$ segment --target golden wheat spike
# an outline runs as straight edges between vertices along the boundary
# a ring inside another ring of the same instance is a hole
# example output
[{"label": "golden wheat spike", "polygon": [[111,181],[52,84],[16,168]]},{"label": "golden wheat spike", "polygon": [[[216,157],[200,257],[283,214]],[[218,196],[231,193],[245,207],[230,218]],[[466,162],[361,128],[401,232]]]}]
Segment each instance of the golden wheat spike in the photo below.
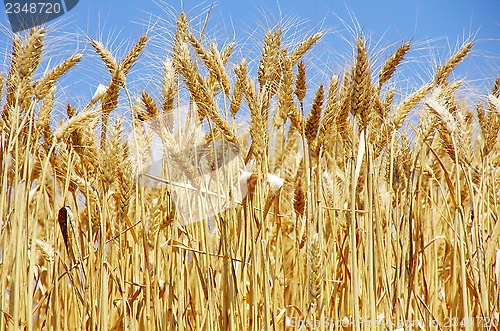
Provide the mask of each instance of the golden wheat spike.
[{"label": "golden wheat spike", "polygon": [[396,130],[400,128],[411,109],[415,107],[429,92],[432,88],[432,84],[426,84],[413,93],[408,96],[392,111],[387,114],[389,120],[392,124]]},{"label": "golden wheat spike", "polygon": [[468,54],[471,50],[473,46],[473,42],[467,42],[441,66],[437,70],[434,81],[436,85],[441,85],[445,83],[448,77],[453,70]]},{"label": "golden wheat spike", "polygon": [[230,79],[228,74],[224,66],[224,60],[222,55],[216,47],[213,42],[210,46],[210,51],[212,55],[213,59],[213,70],[216,74],[216,78],[219,83],[222,87],[223,92],[227,95],[231,94],[230,93]]},{"label": "golden wheat spike", "polygon": [[319,128],[323,105],[324,97],[324,88],[321,84],[317,91],[312,105],[311,110],[307,118],[305,126],[305,135],[306,139],[310,145],[314,142],[317,136]]},{"label": "golden wheat spike", "polygon": [[258,161],[261,161],[267,151],[267,119],[268,121],[267,114],[264,113],[262,105],[259,101],[254,85],[248,80],[246,86],[245,96],[249,105],[251,117],[250,128],[250,135],[252,139],[252,144],[247,158],[252,155],[256,157]]},{"label": "golden wheat spike", "polygon": [[488,97],[488,112],[486,113],[481,103],[479,102],[477,107],[476,112],[478,116],[478,122],[481,129],[481,133],[483,137],[483,155],[486,156],[490,154],[493,150],[498,140],[500,128],[500,103],[499,98],[492,94]]},{"label": "golden wheat spike", "polygon": [[95,40],[91,40],[90,42],[96,52],[100,57],[104,63],[111,74],[113,74],[117,70],[118,64],[116,60],[111,53],[100,41]]},{"label": "golden wheat spike", "polygon": [[223,65],[226,65],[229,59],[229,58],[233,53],[235,45],[234,42],[231,42],[223,49],[220,55],[222,62]]},{"label": "golden wheat spike", "polygon": [[196,54],[203,62],[208,69],[215,73],[215,69],[213,56],[210,51],[206,49],[198,39],[193,33],[188,33],[187,38],[191,44]]},{"label": "golden wheat spike", "polygon": [[173,114],[174,108],[174,102],[177,91],[176,78],[175,70],[172,61],[168,59],[164,61],[163,71],[162,90],[163,98],[162,111],[165,116],[165,124],[168,129],[172,130],[174,122]]},{"label": "golden wheat spike", "polygon": [[278,29],[273,32],[269,31],[266,34],[259,66],[258,69],[258,80],[261,91],[264,87],[268,81],[268,80],[272,78],[273,71],[276,70],[275,67],[278,63],[279,56],[279,52],[281,48],[281,29]]},{"label": "golden wheat spike", "polygon": [[297,218],[303,217],[305,213],[306,203],[306,194],[303,185],[304,175],[304,161],[302,160],[297,170],[294,181],[295,181],[294,186],[293,208]]},{"label": "golden wheat spike", "polygon": [[244,92],[246,88],[247,76],[247,64],[244,58],[239,66],[235,66],[234,71],[236,75],[236,82],[233,89],[233,93],[231,97],[230,106],[230,112],[233,117],[235,117],[240,108]]},{"label": "golden wheat spike", "polygon": [[111,112],[117,108],[118,104],[119,91],[121,82],[121,77],[119,68],[113,74],[112,78],[103,97],[101,105],[102,117],[102,125],[101,140],[101,144],[104,143],[106,135],[107,126],[109,118]]},{"label": "golden wheat spike", "polygon": [[98,119],[98,112],[89,110],[89,111],[80,112],[80,113],[71,118],[65,122],[54,131],[54,138],[58,141],[62,141],[67,139],[70,134],[81,127],[91,127]]},{"label": "golden wheat spike", "polygon": [[308,263],[308,289],[310,297],[310,307],[313,314],[315,314],[315,312],[318,308],[318,304],[322,295],[323,289],[323,278],[324,280],[323,271],[324,269],[322,263],[323,263],[322,258],[321,240],[319,234],[315,231],[310,237]]},{"label": "golden wheat spike", "polygon": [[15,96],[14,93],[16,88],[20,83],[20,79],[18,70],[19,64],[19,59],[21,48],[21,41],[18,35],[14,35],[12,39],[12,51],[10,57],[11,62],[7,76],[6,83],[6,101],[2,113],[2,119],[7,120],[8,116],[9,106],[13,104],[15,100]]},{"label": "golden wheat spike", "polygon": [[37,130],[44,138],[44,143],[51,144],[52,133],[50,125],[50,117],[53,109],[55,96],[55,92],[53,88],[49,90],[49,91],[44,99],[42,104],[39,110],[37,118],[35,124]]},{"label": "golden wheat spike", "polygon": [[327,146],[334,143],[331,138],[333,133],[336,129],[335,124],[339,111],[338,98],[338,76],[333,76],[330,82],[325,108],[324,115],[321,122],[318,137],[318,147]]},{"label": "golden wheat spike", "polygon": [[357,56],[354,71],[354,75],[352,83],[351,100],[350,107],[351,105],[351,112],[353,116],[358,116],[360,121],[361,128],[365,128],[368,124],[368,118],[370,109],[371,93],[371,88],[370,90],[371,83],[370,72],[367,53],[364,40],[361,38],[357,38]]},{"label": "golden wheat spike", "polygon": [[143,34],[134,46],[123,60],[121,63],[121,69],[124,75],[126,75],[127,74],[142,52],[147,43],[148,38],[147,35]]},{"label": "golden wheat spike", "polygon": [[[342,78],[333,77],[323,92],[322,111],[312,109],[304,120],[304,104],[314,103],[321,84],[321,61],[306,67],[300,59],[293,65],[294,50],[285,46],[290,30],[284,28],[275,66],[262,71],[265,82],[260,90],[258,76],[259,57],[232,64],[231,45],[222,50],[205,46],[214,62],[213,73],[193,60],[195,51],[187,38],[199,25],[189,26],[184,13],[178,18],[178,32],[165,60],[162,76],[146,90],[131,80],[124,87],[126,68],[112,68],[115,88],[100,88],[82,112],[66,102],[66,86],[48,71],[20,77],[19,64],[26,42],[15,36],[12,62],[5,77],[0,132],[0,303],[1,309],[0,328],[53,329],[85,327],[94,330],[203,328],[207,324],[223,329],[303,329],[320,325],[348,325],[363,318],[396,330],[407,321],[422,321],[421,306],[440,326],[455,319],[470,322],[477,315],[494,330],[500,305],[497,299],[500,270],[498,200],[500,173],[500,79],[491,90],[470,89],[468,81],[453,81],[443,68],[441,74],[447,78],[418,85],[406,96],[407,79],[392,72],[400,67],[398,50],[372,78],[360,63],[370,64],[364,44]],[[105,140],[99,140],[96,128],[103,106],[108,114],[115,104],[125,111],[112,122]],[[216,77],[226,66],[236,68],[229,84],[231,95],[222,95],[224,81]],[[155,130],[153,121],[139,122],[156,116],[161,129],[167,113],[177,120],[175,129]],[[71,266],[58,257],[58,242],[75,251]],[[244,165],[224,162],[243,149],[254,159]],[[121,87],[137,102],[129,106],[114,98]],[[369,102],[367,120],[359,109],[350,117],[352,102]],[[250,130],[235,131],[249,108]],[[477,116],[480,132],[476,136],[471,96],[477,100]],[[352,128],[368,122],[367,146],[364,133]],[[414,133],[410,109],[418,116],[418,126]],[[239,142],[239,147],[226,141],[227,134]],[[368,89],[356,91],[366,78]],[[473,331],[478,324],[471,323],[463,329]],[[372,326],[365,323],[351,329],[366,329]],[[72,230],[70,209],[71,205],[75,222]],[[184,117],[184,105],[192,112]],[[203,116],[203,122],[198,121],[196,110]],[[437,299],[428,294],[441,293]]]},{"label": "golden wheat spike", "polygon": [[295,82],[295,94],[300,103],[302,104],[306,94],[307,85],[306,76],[306,69],[305,65],[303,61],[300,61],[297,67],[298,69]]},{"label": "golden wheat spike", "polygon": [[82,54],[75,54],[58,65],[54,68],[45,76],[37,83],[35,90],[36,95],[38,99],[43,99],[58,79],[81,60],[83,56]]},{"label": "golden wheat spike", "polygon": [[45,36],[46,31],[42,26],[37,28],[33,28],[30,32],[28,39],[24,41],[21,46],[20,53],[18,59],[19,66],[18,68],[20,77],[30,80],[31,79],[39,64],[40,64],[43,47],[43,40]]},{"label": "golden wheat spike", "polygon": [[292,66],[294,66],[311,47],[318,41],[322,38],[323,34],[324,33],[318,32],[305,39],[290,55]]},{"label": "golden wheat spike", "polygon": [[394,54],[385,62],[379,74],[379,88],[392,77],[395,71],[402,61],[404,57],[409,50],[411,46],[410,42],[406,42],[398,48]]},{"label": "golden wheat spike", "polygon": [[142,121],[146,121],[152,118],[157,117],[160,113],[156,104],[150,95],[145,91],[143,91],[142,94],[142,102],[144,107],[146,111],[147,117],[145,118],[141,118]]}]

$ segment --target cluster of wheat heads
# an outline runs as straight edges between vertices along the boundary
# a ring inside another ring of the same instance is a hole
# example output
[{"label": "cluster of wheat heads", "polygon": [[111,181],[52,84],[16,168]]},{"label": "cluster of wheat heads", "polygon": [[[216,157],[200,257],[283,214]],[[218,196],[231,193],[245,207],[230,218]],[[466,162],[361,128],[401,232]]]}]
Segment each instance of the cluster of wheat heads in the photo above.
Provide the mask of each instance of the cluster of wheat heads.
[{"label": "cluster of wheat heads", "polygon": [[[434,79],[398,101],[393,75],[412,46],[403,43],[374,73],[363,37],[355,39],[352,66],[312,92],[304,56],[323,35],[316,32],[293,47],[284,43],[281,28],[266,32],[257,69],[253,71],[246,60],[231,64],[232,43],[220,50],[191,27],[184,12],[177,18],[177,29],[164,68],[161,93],[157,99],[146,91],[134,97],[128,92],[127,75],[148,41],[143,35],[123,58],[119,60],[98,40],[89,41],[111,75],[111,81],[82,109],[65,105],[66,118],[55,126],[51,120],[61,104],[56,100],[57,80],[83,58],[78,53],[52,68],[40,68],[46,30],[35,27],[23,41],[14,35],[9,70],[1,76],[0,159],[0,329],[168,330],[279,329],[397,328],[413,321],[444,328],[450,325],[465,329],[498,328],[500,294],[499,207],[500,156],[497,136],[500,128],[500,81],[473,106],[460,97],[461,81],[451,81],[449,75],[469,52],[473,44],[467,43],[436,69]],[[190,192],[189,199],[220,202],[220,194],[232,201],[211,213],[207,204],[196,204],[197,221],[187,221],[177,207],[183,203],[180,187]],[[151,141],[157,136],[164,154],[160,176],[149,176],[154,184],[142,185],[141,176],[151,162]],[[214,146],[230,143],[238,161],[230,179],[207,176],[228,163]],[[127,96],[132,139],[127,139],[121,116],[113,117],[123,91]],[[238,132],[237,114],[243,108],[250,113],[249,132]],[[187,95],[190,119],[177,124],[179,107]],[[406,119],[411,110],[419,111],[418,124]],[[234,187],[244,187],[245,193],[235,197]],[[201,135],[195,128],[208,127]]]}]

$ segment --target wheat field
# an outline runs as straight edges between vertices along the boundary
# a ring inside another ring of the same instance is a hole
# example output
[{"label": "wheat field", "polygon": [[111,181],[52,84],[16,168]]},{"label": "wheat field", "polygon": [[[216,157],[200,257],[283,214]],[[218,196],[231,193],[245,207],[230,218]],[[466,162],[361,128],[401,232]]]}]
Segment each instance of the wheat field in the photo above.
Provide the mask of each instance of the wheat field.
[{"label": "wheat field", "polygon": [[[266,31],[258,58],[233,61],[234,43],[217,48],[180,13],[166,58],[162,59],[161,91],[132,92],[127,76],[136,62],[149,60],[141,54],[148,43],[148,35],[142,35],[121,59],[102,42],[92,39],[88,42],[111,78],[83,107],[57,101],[60,77],[71,74],[84,56],[78,52],[59,63],[44,67],[46,28],[34,28],[23,39],[14,35],[8,65],[0,77],[0,181],[0,330],[443,330],[499,330],[500,290],[500,141],[500,79],[471,104],[461,92],[464,81],[452,79],[452,72],[474,47],[468,41],[435,68],[433,79],[400,98],[397,94],[397,73],[413,46],[404,42],[378,67],[374,66],[363,36],[354,36],[352,64],[321,85],[312,82],[307,56],[324,35],[318,31],[292,46],[286,43],[281,28]],[[248,113],[248,127],[241,129],[241,112]],[[55,122],[55,114],[63,113],[65,118]],[[418,120],[410,120],[410,113],[418,113]],[[127,111],[116,117],[119,107]]]}]

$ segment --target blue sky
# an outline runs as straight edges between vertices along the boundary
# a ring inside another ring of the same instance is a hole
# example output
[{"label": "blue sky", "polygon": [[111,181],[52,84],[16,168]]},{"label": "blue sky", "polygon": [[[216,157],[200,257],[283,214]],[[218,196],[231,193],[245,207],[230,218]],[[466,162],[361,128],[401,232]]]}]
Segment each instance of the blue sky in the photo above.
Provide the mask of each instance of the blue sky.
[{"label": "blue sky", "polygon": [[[320,71],[338,72],[351,53],[349,45],[354,40],[352,29],[369,37],[370,48],[375,52],[380,51],[382,61],[404,41],[413,41],[416,50],[409,55],[409,62],[415,62],[418,79],[423,81],[431,76],[435,63],[449,56],[465,39],[472,39],[476,41],[472,57],[461,65],[459,72],[471,80],[482,82],[488,79],[487,86],[491,85],[491,80],[500,76],[500,0],[376,0],[372,1],[306,0],[243,1],[233,0],[220,0],[215,2],[211,14],[210,26],[223,41],[234,40],[251,46],[259,42],[266,28],[284,20],[298,34],[306,35],[308,31],[327,30],[327,35],[315,50],[318,61],[314,63]],[[185,0],[182,5],[180,1],[80,0],[79,4],[71,11],[55,22],[58,32],[70,37],[60,49],[67,47],[73,52],[75,48],[89,51],[81,32],[92,38],[106,40],[116,47],[123,44],[129,45],[143,33],[159,18],[166,31],[174,24],[172,16],[165,11],[179,12],[182,8],[194,17],[213,3]],[[93,75],[99,71],[106,77],[105,68],[93,68],[82,73],[82,79],[96,85],[98,79]],[[8,36],[4,32],[0,37],[0,52],[3,58],[0,63],[6,65],[5,55],[9,50]],[[1,9],[0,24],[9,27],[5,11]]]}]

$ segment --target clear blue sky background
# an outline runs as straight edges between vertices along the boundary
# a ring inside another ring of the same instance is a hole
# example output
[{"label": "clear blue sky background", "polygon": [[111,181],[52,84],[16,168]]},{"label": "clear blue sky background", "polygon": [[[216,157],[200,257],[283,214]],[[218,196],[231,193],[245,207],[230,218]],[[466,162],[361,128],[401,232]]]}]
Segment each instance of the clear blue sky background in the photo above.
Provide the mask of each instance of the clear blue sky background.
[{"label": "clear blue sky background", "polygon": [[[371,1],[315,0],[294,0],[254,1],[221,0],[215,1],[211,16],[211,23],[224,40],[234,40],[253,44],[262,39],[263,30],[283,18],[291,22],[302,22],[298,31],[303,34],[320,29],[328,31],[328,35],[315,51],[318,58],[317,66],[328,66],[333,73],[341,69],[343,60],[351,55],[349,43],[342,39],[347,38],[350,42],[354,39],[349,29],[362,30],[365,35],[370,36],[370,48],[375,51],[382,50],[381,59],[387,58],[402,41],[412,40],[417,50],[412,60],[423,70],[417,74],[422,81],[431,76],[435,63],[450,55],[465,40],[471,38],[476,41],[471,59],[461,65],[460,73],[477,82],[489,79],[487,86],[491,85],[491,80],[500,76],[500,0],[375,0]],[[164,20],[161,24],[168,27],[174,24],[173,17],[165,12],[166,7],[178,12],[183,8],[193,15],[202,13],[202,9],[209,7],[211,3],[185,0],[183,6],[179,1],[81,0],[78,5],[56,23],[59,32],[77,40],[76,31],[82,31],[92,38],[112,41],[115,47],[131,43],[147,30],[148,22],[155,22],[151,14]],[[102,67],[85,72],[81,79],[93,84],[97,83],[93,73],[101,72],[106,76],[106,69]],[[4,58],[10,47],[7,34],[0,35],[0,53]],[[0,14],[0,24],[9,27],[3,7]],[[81,40],[72,48],[88,49]],[[8,61],[3,58],[0,64],[5,65]],[[99,78],[104,84],[108,81]]]}]

